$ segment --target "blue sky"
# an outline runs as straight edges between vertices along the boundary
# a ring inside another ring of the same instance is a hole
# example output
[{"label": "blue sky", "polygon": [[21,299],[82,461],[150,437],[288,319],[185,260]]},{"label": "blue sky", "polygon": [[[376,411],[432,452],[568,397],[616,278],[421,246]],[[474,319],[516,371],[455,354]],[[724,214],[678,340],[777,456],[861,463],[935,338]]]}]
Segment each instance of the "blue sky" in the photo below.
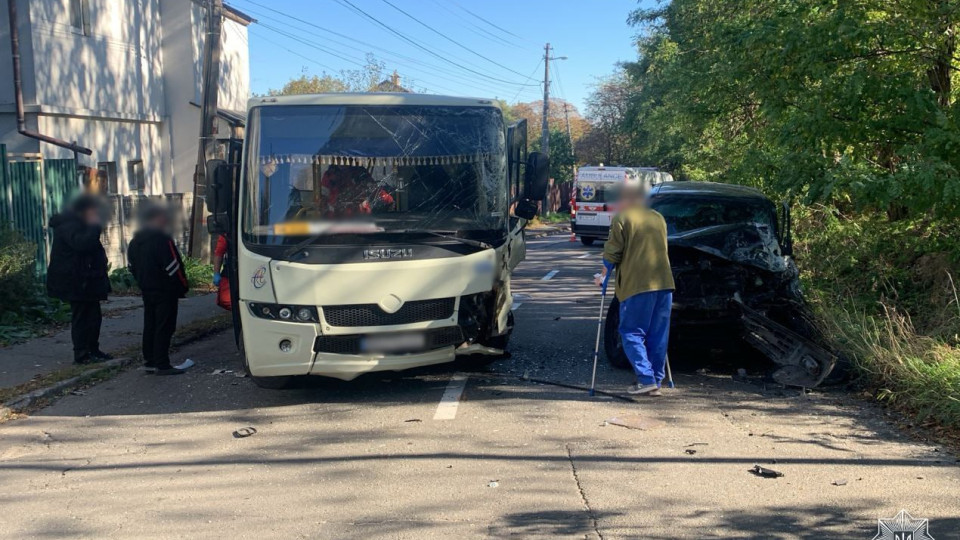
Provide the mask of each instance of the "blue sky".
[{"label": "blue sky", "polygon": [[[639,5],[636,0],[323,0],[227,0],[229,4],[257,18],[260,24],[250,25],[251,90],[260,94],[302,73],[310,74],[335,73],[342,69],[356,69],[368,51],[419,87],[435,93],[501,98],[510,101],[530,101],[541,98],[542,66],[543,44],[550,41],[554,56],[567,56],[568,60],[552,62],[552,96],[565,98],[581,109],[595,79],[613,71],[615,62],[636,59],[633,38],[636,31],[625,23],[628,13]],[[349,8],[350,3],[424,47],[419,48]],[[422,22],[426,27],[394,8],[390,3]],[[343,34],[337,36],[309,24]],[[306,21],[301,23],[277,12]],[[641,5],[650,5],[653,0],[644,0]],[[428,26],[447,36],[437,35]]]}]

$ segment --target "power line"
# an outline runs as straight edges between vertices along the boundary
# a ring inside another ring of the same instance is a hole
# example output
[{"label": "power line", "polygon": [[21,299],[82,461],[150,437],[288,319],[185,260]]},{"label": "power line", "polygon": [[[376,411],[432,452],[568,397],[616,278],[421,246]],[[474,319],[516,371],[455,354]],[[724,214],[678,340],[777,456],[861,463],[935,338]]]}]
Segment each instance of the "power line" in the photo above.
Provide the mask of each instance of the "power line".
[{"label": "power line", "polygon": [[287,32],[258,21],[258,25],[302,44],[329,54],[332,56],[361,67],[366,66],[363,62],[343,55],[337,52],[325,47],[309,41]]},{"label": "power line", "polygon": [[[446,75],[441,75],[418,67],[409,67],[408,69],[442,77],[477,87],[485,92],[501,93],[505,89],[483,88],[490,85],[473,80],[464,79],[463,76],[447,68],[428,63],[417,59],[405,56],[373,44],[354,39],[341,33],[323,27],[314,23],[269,7],[252,0],[242,0],[301,24],[340,37],[349,38],[354,42],[383,52],[390,56],[402,59],[392,61],[401,65],[407,62],[441,72]],[[287,33],[275,29],[258,20],[258,24],[268,29],[279,32],[286,37],[320,50],[328,52],[314,41],[307,43],[305,38],[291,36]],[[352,50],[358,53],[370,53],[360,49],[353,45],[327,37],[327,41]],[[255,10],[248,9],[246,10],[260,19],[265,19],[275,21],[281,24],[290,24],[275,17],[259,13]],[[433,84],[434,87],[445,88],[441,85]],[[295,26],[290,26],[294,30],[300,30]],[[350,61],[355,64],[358,62]]]},{"label": "power line", "polygon": [[517,75],[523,77],[524,75],[484,55],[479,53],[444,34],[394,4],[388,0],[380,0],[437,35],[478,57],[483,59],[499,67]]},{"label": "power line", "polygon": [[337,69],[322,63],[312,58],[305,55],[299,53],[291,49],[276,41],[270,39],[263,36],[257,36],[258,38],[273,44],[276,46],[281,48],[294,55],[318,65],[333,72],[337,71]]},{"label": "power line", "polygon": [[[532,78],[533,74],[537,72],[544,59],[541,56],[540,60],[535,67],[531,72],[530,76],[527,78]],[[511,101],[516,102],[523,89],[519,90],[521,91],[518,91]]]},{"label": "power line", "polygon": [[566,96],[563,87],[562,80],[560,74],[559,63],[554,65],[555,77],[557,81],[560,98],[564,101],[566,101]]},{"label": "power line", "polygon": [[430,0],[436,5],[469,26],[474,33],[483,37],[494,39],[505,45],[523,50],[523,47],[513,42],[509,41],[502,36],[495,34],[476,24],[472,21],[448,7],[442,0]]},{"label": "power line", "polygon": [[451,4],[452,3],[464,11],[480,20],[494,28],[511,36],[521,39],[526,40],[525,38],[507,30],[503,28],[475,13],[471,11],[454,0],[451,0]]},{"label": "power line", "polygon": [[478,71],[451,60],[439,54],[417,42],[402,33],[395,30],[393,28],[359,8],[349,0],[334,0],[338,3],[356,12],[388,31],[414,46],[441,60],[464,70],[495,81],[508,84],[512,86],[536,86],[535,84],[519,83],[491,76]]},{"label": "power line", "polygon": [[[322,63],[312,58],[297,52],[273,40],[267,38],[258,34],[258,38],[273,44],[294,55],[310,62],[318,65],[333,72],[341,71],[328,65]],[[451,88],[432,82],[424,80],[429,86],[447,91],[455,94],[457,91]],[[265,26],[261,23],[257,23],[263,28],[278,33],[283,36],[290,38],[286,33],[279,32],[271,27]],[[297,39],[296,41],[312,47],[316,46]]]}]

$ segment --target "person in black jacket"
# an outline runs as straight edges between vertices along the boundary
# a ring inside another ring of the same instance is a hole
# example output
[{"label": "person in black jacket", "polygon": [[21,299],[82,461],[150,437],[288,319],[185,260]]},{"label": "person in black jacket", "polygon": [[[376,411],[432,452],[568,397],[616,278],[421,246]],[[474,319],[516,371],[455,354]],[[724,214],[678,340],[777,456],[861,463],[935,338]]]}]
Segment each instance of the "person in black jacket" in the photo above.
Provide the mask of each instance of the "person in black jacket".
[{"label": "person in black jacket", "polygon": [[77,198],[67,211],[51,216],[48,226],[54,231],[46,282],[48,295],[69,303],[71,310],[71,333],[75,364],[85,364],[113,358],[100,350],[99,340],[102,320],[100,302],[106,300],[110,291],[107,258],[100,240],[102,229],[102,207],[96,196],[84,195]]},{"label": "person in black jacket", "polygon": [[179,299],[184,297],[189,288],[181,256],[168,232],[169,218],[166,209],[146,202],[140,209],[141,228],[135,235],[128,248],[129,267],[141,290],[144,304],[143,354],[146,370],[161,375],[171,375],[185,373],[171,365],[169,355],[171,339],[176,327]]}]

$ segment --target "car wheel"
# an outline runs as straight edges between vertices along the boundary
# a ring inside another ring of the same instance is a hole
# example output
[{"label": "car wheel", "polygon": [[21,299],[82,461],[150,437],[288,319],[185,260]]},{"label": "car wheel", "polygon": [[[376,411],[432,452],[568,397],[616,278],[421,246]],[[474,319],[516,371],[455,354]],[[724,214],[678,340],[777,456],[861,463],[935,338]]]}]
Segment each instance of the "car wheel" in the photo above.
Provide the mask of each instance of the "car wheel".
[{"label": "car wheel", "polygon": [[253,376],[250,371],[249,364],[242,336],[240,342],[240,355],[244,371],[247,375],[257,386],[261,388],[278,390],[288,388],[292,383],[295,377],[291,376],[259,377]]},{"label": "car wheel", "polygon": [[632,368],[623,348],[621,338],[619,331],[619,301],[614,297],[611,302],[607,312],[604,327],[603,345],[605,355],[611,366],[620,369],[627,369]]},{"label": "car wheel", "polygon": [[581,243],[585,246],[592,246],[594,243],[596,239],[592,237],[588,237],[582,236],[580,238]]}]

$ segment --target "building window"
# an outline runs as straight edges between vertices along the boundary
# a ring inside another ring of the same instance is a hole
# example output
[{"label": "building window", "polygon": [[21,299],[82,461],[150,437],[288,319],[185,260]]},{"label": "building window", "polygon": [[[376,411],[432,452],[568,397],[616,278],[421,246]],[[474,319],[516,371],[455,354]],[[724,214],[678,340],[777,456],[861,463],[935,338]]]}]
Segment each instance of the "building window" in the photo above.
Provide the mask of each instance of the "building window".
[{"label": "building window", "polygon": [[109,194],[118,194],[119,190],[117,170],[117,163],[112,161],[110,162],[98,162],[98,177],[100,184],[99,189],[103,192]]},{"label": "building window", "polygon": [[128,187],[131,192],[143,193],[145,189],[145,174],[143,160],[132,160],[127,162],[128,176]]},{"label": "building window", "polygon": [[77,33],[84,35],[90,35],[90,17],[89,0],[68,0],[70,13],[70,23],[73,30]]}]

